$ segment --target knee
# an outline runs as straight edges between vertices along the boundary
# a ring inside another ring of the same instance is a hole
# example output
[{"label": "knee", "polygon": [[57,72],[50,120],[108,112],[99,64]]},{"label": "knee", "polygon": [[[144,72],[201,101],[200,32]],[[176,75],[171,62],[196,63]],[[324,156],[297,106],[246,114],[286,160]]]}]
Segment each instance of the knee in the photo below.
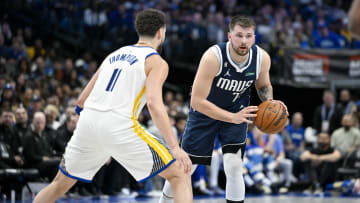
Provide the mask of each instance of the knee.
[{"label": "knee", "polygon": [[226,176],[230,177],[233,176],[242,175],[243,166],[243,162],[241,158],[241,154],[237,153],[238,154],[231,153],[227,153],[225,154],[224,155],[224,168],[226,175]]},{"label": "knee", "polygon": [[172,184],[178,181],[183,181],[186,177],[186,175],[182,166],[178,161],[175,161],[168,169],[167,173],[162,176]]}]

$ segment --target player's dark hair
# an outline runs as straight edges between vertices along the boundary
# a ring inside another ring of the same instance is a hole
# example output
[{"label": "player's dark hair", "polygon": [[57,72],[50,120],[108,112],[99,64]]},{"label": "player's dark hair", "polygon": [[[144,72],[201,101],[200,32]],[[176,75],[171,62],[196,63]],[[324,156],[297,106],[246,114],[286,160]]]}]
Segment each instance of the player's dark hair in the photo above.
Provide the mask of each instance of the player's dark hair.
[{"label": "player's dark hair", "polygon": [[232,17],[230,22],[229,25],[229,31],[232,31],[236,25],[238,25],[244,28],[248,28],[253,27],[254,31],[256,27],[256,25],[255,21],[251,18],[246,16],[237,15]]},{"label": "player's dark hair", "polygon": [[154,37],[156,33],[160,28],[165,26],[165,14],[161,11],[154,9],[147,9],[140,12],[136,15],[135,24],[136,31],[139,36],[141,36]]}]

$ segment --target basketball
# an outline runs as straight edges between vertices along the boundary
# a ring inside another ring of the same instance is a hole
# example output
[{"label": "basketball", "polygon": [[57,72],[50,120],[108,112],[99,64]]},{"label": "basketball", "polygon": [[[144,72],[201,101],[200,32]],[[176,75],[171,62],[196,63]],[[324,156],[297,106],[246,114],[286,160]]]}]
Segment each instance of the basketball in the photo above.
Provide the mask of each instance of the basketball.
[{"label": "basketball", "polygon": [[281,104],[279,101],[266,101],[261,103],[258,107],[257,115],[255,118],[254,122],[257,128],[258,128],[265,133],[270,134],[279,133],[285,126],[287,122],[288,114],[287,116],[286,110]]}]

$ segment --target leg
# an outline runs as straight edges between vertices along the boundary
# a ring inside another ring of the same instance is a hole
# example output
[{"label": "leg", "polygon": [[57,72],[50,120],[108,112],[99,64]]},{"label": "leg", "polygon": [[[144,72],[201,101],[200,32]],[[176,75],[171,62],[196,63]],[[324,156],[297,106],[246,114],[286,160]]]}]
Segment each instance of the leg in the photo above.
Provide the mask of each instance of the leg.
[{"label": "leg", "polygon": [[61,172],[59,170],[54,180],[46,187],[37,194],[33,202],[34,203],[53,203],[59,198],[73,186],[76,182],[76,180],[68,177]]},{"label": "leg", "polygon": [[245,185],[243,177],[243,163],[241,153],[242,155],[242,150],[239,149],[237,153],[224,153],[224,164],[225,174],[227,179],[226,186],[226,198],[227,202],[244,202],[245,194]]},{"label": "leg", "polygon": [[280,161],[278,167],[280,167],[281,172],[284,173],[285,179],[285,187],[289,187],[291,183],[292,172],[293,164],[291,160],[289,159],[284,159]]},{"label": "leg", "polygon": [[321,186],[323,190],[327,184],[332,183],[334,182],[336,178],[337,165],[336,161],[335,163],[331,162],[325,162],[320,165],[321,169],[320,171],[321,171],[318,178],[319,180],[320,186]]},{"label": "leg", "polygon": [[[160,198],[159,203],[172,203],[174,199],[174,196],[172,191],[172,187],[169,181],[167,180],[166,180],[164,185],[163,188],[163,192],[161,197]],[[197,167],[197,165],[192,165],[191,175],[192,174],[193,174]]]},{"label": "leg", "polygon": [[219,133],[222,146],[224,169],[226,177],[226,195],[225,195],[227,202],[234,202],[243,203],[245,196],[245,185],[243,175],[243,158],[245,151],[246,143],[247,127],[246,123],[238,125],[223,122]]},{"label": "leg", "polygon": [[216,150],[216,151],[214,150],[210,167],[211,167],[210,171],[209,180],[209,186],[212,188],[218,187],[218,175],[221,162],[221,156],[220,152]]},{"label": "leg", "polygon": [[174,195],[174,202],[177,203],[187,203],[187,202],[191,203],[193,199],[192,193],[191,180],[191,176],[184,173],[182,165],[176,161],[174,163],[170,165],[167,169],[159,174],[161,176],[165,178],[170,184],[166,184],[171,186],[171,190],[173,191]]},{"label": "leg", "polygon": [[[187,121],[186,128],[184,134],[182,138],[181,145],[184,151],[188,153],[193,164],[205,164],[209,165],[211,162],[211,157],[213,149],[215,137],[217,133],[218,127],[218,121],[211,119],[199,117],[196,113],[190,111],[189,116]],[[172,199],[175,195],[171,192],[175,192],[172,183],[166,180],[163,190],[163,194],[160,199],[159,203],[168,203],[172,202]],[[192,173],[196,170],[196,165],[192,165]]]}]

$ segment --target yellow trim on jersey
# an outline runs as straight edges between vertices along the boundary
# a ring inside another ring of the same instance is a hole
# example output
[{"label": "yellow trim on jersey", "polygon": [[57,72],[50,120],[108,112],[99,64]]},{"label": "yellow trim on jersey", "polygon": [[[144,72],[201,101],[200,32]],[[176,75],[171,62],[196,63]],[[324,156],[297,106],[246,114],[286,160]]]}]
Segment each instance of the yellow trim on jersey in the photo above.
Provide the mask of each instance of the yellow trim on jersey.
[{"label": "yellow trim on jersey", "polygon": [[132,112],[132,116],[131,118],[133,122],[134,126],[133,127],[136,134],[147,143],[150,147],[156,151],[163,161],[166,166],[173,159],[172,157],[166,148],[161,144],[145,131],[143,127],[138,123],[137,118],[137,112],[140,106],[140,100],[143,95],[145,92],[145,86],[144,86],[135,100]]}]

